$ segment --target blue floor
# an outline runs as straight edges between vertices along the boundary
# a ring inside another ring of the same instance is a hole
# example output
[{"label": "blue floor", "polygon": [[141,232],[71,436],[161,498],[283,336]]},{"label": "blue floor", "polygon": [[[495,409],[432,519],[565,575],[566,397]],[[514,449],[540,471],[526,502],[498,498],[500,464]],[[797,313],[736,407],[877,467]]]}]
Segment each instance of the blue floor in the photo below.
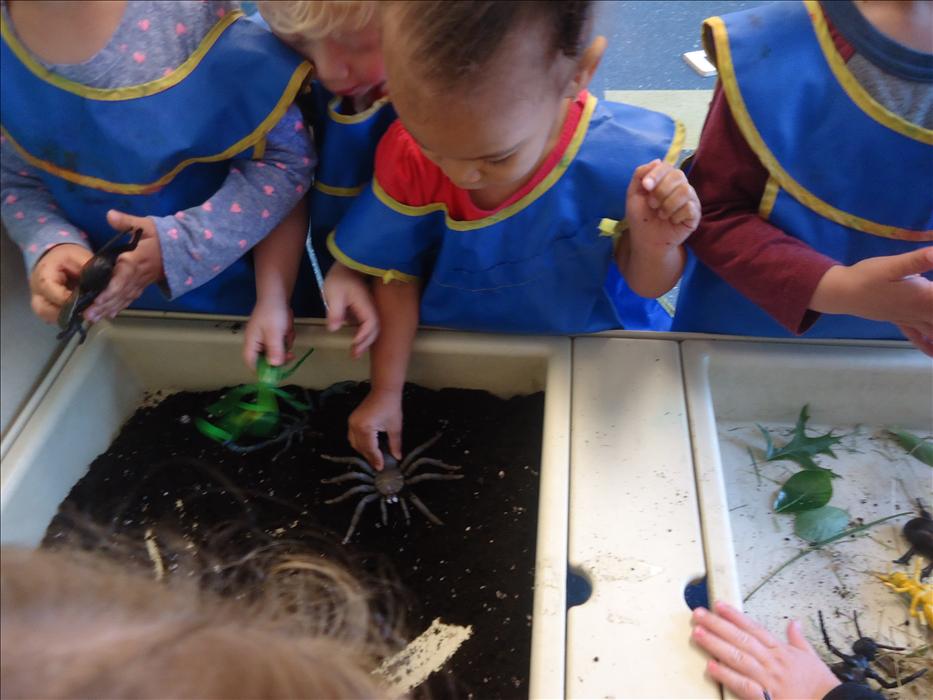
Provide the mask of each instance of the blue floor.
[{"label": "blue floor", "polygon": [[702,21],[707,17],[724,14],[766,3],[753,1],[717,0],[681,1],[677,0],[608,1],[597,2],[596,31],[608,39],[607,51],[590,87],[591,92],[602,98],[604,90],[634,90],[713,89],[715,77],[704,78],[695,73],[682,59],[682,53],[701,48],[700,33]]}]

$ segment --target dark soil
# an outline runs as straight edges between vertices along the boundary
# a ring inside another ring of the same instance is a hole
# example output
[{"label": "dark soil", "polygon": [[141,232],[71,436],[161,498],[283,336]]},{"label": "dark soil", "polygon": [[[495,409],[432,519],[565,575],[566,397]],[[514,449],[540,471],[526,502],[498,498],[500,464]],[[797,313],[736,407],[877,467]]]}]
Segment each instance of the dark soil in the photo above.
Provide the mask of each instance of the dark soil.
[{"label": "dark soil", "polygon": [[[398,505],[389,505],[389,527],[382,527],[378,503],[369,504],[349,545],[340,545],[359,497],[332,506],[322,503],[359,482],[322,485],[320,479],[340,475],[346,468],[321,459],[318,455],[352,455],[346,440],[346,418],[367,392],[367,384],[342,383],[322,392],[308,391],[314,408],[303,437],[273,461],[281,446],[270,446],[248,455],[238,455],[198,434],[192,419],[223,392],[170,394],[154,406],[142,408],[128,421],[106,454],[100,455],[63,503],[63,513],[77,512],[107,526],[115,534],[141,538],[145,530],[179,533],[199,548],[210,543],[210,533],[231,522],[244,525],[227,555],[247,553],[262,539],[304,540],[316,550],[329,547],[353,559],[369,573],[384,572],[387,563],[402,583],[408,638],[419,635],[436,616],[446,623],[473,625],[473,635],[452,658],[445,670],[431,677],[428,692],[435,697],[498,698],[527,697],[543,400],[543,393],[503,400],[486,392],[458,389],[430,390],[408,384],[404,397],[406,452],[440,432],[444,434],[425,455],[462,466],[463,480],[418,483],[412,489],[445,524],[436,527],[413,507],[408,527]],[[49,527],[45,542],[50,545],[69,534],[71,516],[58,515]]]}]

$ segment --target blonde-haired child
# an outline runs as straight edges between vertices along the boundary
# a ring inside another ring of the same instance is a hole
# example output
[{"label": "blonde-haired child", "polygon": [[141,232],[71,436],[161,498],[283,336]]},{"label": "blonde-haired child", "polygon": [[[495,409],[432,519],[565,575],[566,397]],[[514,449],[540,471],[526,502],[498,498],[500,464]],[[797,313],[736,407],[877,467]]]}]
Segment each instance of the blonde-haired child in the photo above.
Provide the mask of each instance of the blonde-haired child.
[{"label": "blonde-haired child", "polygon": [[[251,367],[261,351],[274,366],[285,361],[292,331],[292,313],[289,304],[305,244],[319,275],[327,273],[333,262],[326,248],[326,239],[353,200],[371,180],[376,145],[395,115],[385,96],[385,76],[381,46],[381,27],[378,3],[365,1],[335,2],[283,1],[259,2],[260,14],[277,37],[314,63],[313,83],[299,101],[313,130],[319,156],[314,185],[308,197],[309,221],[307,241],[293,229],[278,231],[256,250],[257,302],[245,333],[244,360]],[[345,322],[348,312],[361,323],[352,348],[356,357],[373,341],[379,326],[366,283],[339,265],[333,267],[329,279],[339,282],[325,290],[330,330],[336,330]],[[316,315],[324,315],[323,307],[317,308]]]},{"label": "blonde-haired child", "polygon": [[[372,671],[389,650],[377,630],[369,593],[344,568],[315,556],[261,556],[247,565],[241,559],[239,572],[263,582],[262,587],[225,599],[196,585],[198,571],[181,572],[160,583],[143,570],[128,569],[101,555],[71,551],[30,551],[4,547],[0,572],[0,640],[3,650],[0,672],[4,698],[200,698],[206,700],[320,698],[348,699],[388,697]],[[235,568],[228,563],[217,567],[233,574]]]}]

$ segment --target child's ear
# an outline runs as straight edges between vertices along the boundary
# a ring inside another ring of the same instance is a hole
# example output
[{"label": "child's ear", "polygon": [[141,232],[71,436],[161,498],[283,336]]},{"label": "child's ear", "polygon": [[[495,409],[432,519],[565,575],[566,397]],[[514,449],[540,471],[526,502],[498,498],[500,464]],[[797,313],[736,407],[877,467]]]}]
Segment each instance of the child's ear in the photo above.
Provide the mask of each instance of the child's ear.
[{"label": "child's ear", "polygon": [[605,52],[607,45],[607,40],[602,36],[597,36],[584,51],[579,58],[571,81],[568,86],[567,97],[573,98],[582,90],[587,88]]}]

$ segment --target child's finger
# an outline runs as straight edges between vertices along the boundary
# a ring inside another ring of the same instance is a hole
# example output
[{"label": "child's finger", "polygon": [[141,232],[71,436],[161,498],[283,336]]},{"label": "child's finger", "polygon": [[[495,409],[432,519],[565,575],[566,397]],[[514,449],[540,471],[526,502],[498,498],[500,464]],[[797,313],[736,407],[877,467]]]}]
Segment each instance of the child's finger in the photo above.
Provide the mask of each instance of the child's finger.
[{"label": "child's finger", "polygon": [[933,270],[933,246],[928,247],[897,255],[889,256],[882,258],[886,270],[891,279],[898,279],[926,273]]},{"label": "child's finger", "polygon": [[690,186],[684,183],[672,191],[660,204],[658,211],[658,215],[662,218],[669,219],[673,219],[674,214],[678,213],[680,209],[689,203],[692,199]]},{"label": "child's finger", "polygon": [[402,446],[401,431],[400,426],[396,428],[391,428],[387,431],[389,447],[389,452],[398,460],[402,460]]},{"label": "child's finger", "polygon": [[266,350],[265,354],[267,362],[272,366],[280,366],[285,360],[285,356],[284,337],[274,331],[266,333],[268,336],[263,344]]},{"label": "child's finger", "polygon": [[257,360],[259,354],[262,350],[262,344],[260,336],[247,333],[244,342],[242,353],[243,361],[250,370],[255,370]]},{"label": "child's finger", "polygon": [[711,659],[707,666],[710,676],[729,690],[736,696],[745,700],[761,700],[765,697],[763,687],[757,682],[737,672],[728,666]]},{"label": "child's finger", "polygon": [[57,322],[57,319],[61,309],[61,305],[55,305],[51,303],[43,296],[39,294],[33,294],[31,297],[31,307],[34,312],[39,318],[47,323],[53,324]]},{"label": "child's finger", "polygon": [[378,448],[378,432],[374,429],[368,429],[358,430],[351,428],[348,435],[348,439],[353,449],[363,456],[363,457],[376,471],[381,471],[383,467],[383,460],[381,452]]},{"label": "child's finger", "polygon": [[338,331],[346,322],[346,298],[342,295],[333,295],[328,298],[327,319],[327,329],[332,332]]},{"label": "child's finger", "polygon": [[[630,195],[640,192],[643,188],[648,189],[644,184],[644,180],[648,175],[661,161],[656,159],[648,163],[638,166],[635,170],[629,184],[628,193]],[[652,179],[651,184],[653,188],[654,183]]]},{"label": "child's finger", "polygon": [[768,630],[758,624],[734,607],[722,601],[715,602],[715,611],[721,618],[731,623],[737,628],[751,635],[761,643],[765,648],[772,648],[781,644]]},{"label": "child's finger", "polygon": [[640,184],[643,189],[648,192],[654,193],[663,180],[669,173],[672,169],[672,166],[659,160],[652,161],[652,167],[640,178]]},{"label": "child's finger", "polygon": [[[746,645],[735,642],[735,627],[731,632],[727,630],[712,629],[715,625],[705,622],[696,626],[693,631],[693,640],[712,656],[739,673],[751,677],[756,677],[763,673],[762,665],[750,648],[756,645],[760,646],[757,641],[752,639],[749,635],[745,635]],[[715,620],[710,616],[709,623]]]},{"label": "child's finger", "polygon": [[658,177],[655,186],[652,191],[652,195],[657,201],[662,202],[683,186],[687,184],[686,176],[681,170],[674,168],[668,164],[662,162],[649,177]]},{"label": "child's finger", "polygon": [[374,314],[363,319],[355,335],[353,342],[352,353],[354,358],[360,357],[373,343],[378,336],[379,328],[378,317]]},{"label": "child's finger", "polygon": [[933,335],[927,336],[911,327],[903,325],[898,325],[898,327],[905,336],[915,347],[928,356],[933,357]]},{"label": "child's finger", "polygon": [[700,215],[698,208],[692,198],[688,197],[686,201],[672,213],[669,216],[669,221],[676,225],[685,224],[695,228],[699,221]]}]

